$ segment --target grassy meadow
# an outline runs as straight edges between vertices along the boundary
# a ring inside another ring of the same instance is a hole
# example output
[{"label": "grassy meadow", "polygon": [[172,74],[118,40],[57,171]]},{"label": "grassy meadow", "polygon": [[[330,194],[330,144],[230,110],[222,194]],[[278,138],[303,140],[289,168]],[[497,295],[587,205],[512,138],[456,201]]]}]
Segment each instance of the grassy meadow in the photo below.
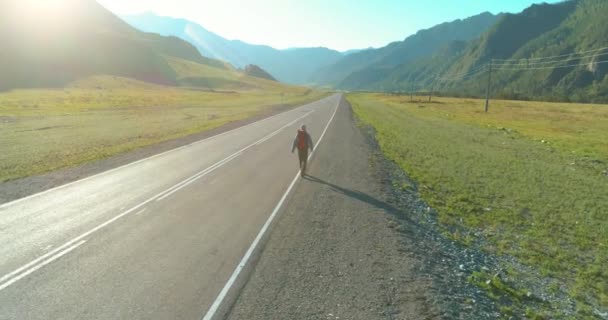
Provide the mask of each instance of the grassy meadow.
[{"label": "grassy meadow", "polygon": [[[0,182],[38,174],[95,160],[156,143],[211,129],[230,122],[247,118],[281,104],[294,105],[302,104],[322,97],[324,93],[245,76],[235,71],[227,71],[174,59],[178,73],[195,81],[207,82],[209,86],[175,87],[160,86],[130,79],[111,76],[96,76],[74,82],[64,88],[15,90],[0,93]],[[197,72],[189,71],[184,66],[206,69]]]},{"label": "grassy meadow", "polygon": [[515,257],[525,264],[535,267],[542,275],[558,279],[565,285],[565,292],[577,301],[578,317],[595,317],[594,308],[599,306],[606,311],[608,304],[608,105],[553,103],[493,100],[487,114],[483,112],[483,100],[447,98],[434,98],[430,103],[426,97],[392,96],[368,93],[354,93],[347,95],[357,116],[365,124],[374,127],[382,152],[406,171],[417,184],[421,196],[439,212],[439,218],[453,238],[466,245],[474,242],[475,232],[488,240],[486,250]]}]

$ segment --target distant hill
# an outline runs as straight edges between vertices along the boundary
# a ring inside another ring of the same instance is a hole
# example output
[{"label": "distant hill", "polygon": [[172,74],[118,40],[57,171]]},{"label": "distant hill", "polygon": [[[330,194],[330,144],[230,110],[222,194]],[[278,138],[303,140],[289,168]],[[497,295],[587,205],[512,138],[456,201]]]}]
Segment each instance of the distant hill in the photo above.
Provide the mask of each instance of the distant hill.
[{"label": "distant hill", "polygon": [[326,68],[319,69],[310,80],[314,83],[349,88],[355,88],[366,87],[367,83],[371,83],[381,79],[395,67],[432,54],[438,49],[452,41],[467,41],[478,37],[495,23],[501,16],[486,12],[463,20],[458,20],[441,24],[425,30],[420,31],[402,41],[394,42],[382,48],[359,51],[346,56]]},{"label": "distant hill", "polygon": [[273,81],[277,80],[270,74],[258,66],[250,64],[250,65],[245,66],[244,71],[244,73],[250,76],[261,78]]},{"label": "distant hill", "polygon": [[196,23],[187,20],[160,16],[149,13],[136,15],[122,16],[124,20],[137,29],[147,32],[152,32],[167,36],[175,36],[187,41],[196,46],[202,55],[228,62],[237,67],[242,68],[249,64],[254,64],[269,72],[279,81],[296,84],[303,84],[308,82],[315,70],[329,65],[342,58],[343,54],[337,51],[325,48],[295,48],[283,50],[278,50],[268,46],[250,44],[237,40],[228,40],[208,30]]},{"label": "distant hill", "polygon": [[18,0],[9,0],[0,13],[2,24],[0,31],[0,40],[2,44],[0,63],[0,90],[17,88],[62,86],[77,79],[97,74],[104,74],[120,76],[161,84],[175,84],[178,77],[167,61],[168,56],[217,67],[226,68],[222,62],[202,57],[193,45],[176,37],[165,37],[136,30],[117,17],[93,0],[66,0],[65,7],[60,10],[51,10],[43,11],[24,4]]},{"label": "distant hill", "polygon": [[[426,57],[413,60],[375,74],[366,70],[360,73],[353,73],[337,86],[343,88],[394,91],[409,91],[412,87],[416,90],[428,90],[433,87],[438,91],[451,95],[484,96],[487,83],[487,65],[494,59],[491,91],[494,97],[513,99],[535,99],[588,102],[608,102],[608,63],[597,63],[608,60],[608,50],[587,51],[608,47],[608,24],[604,21],[608,13],[608,2],[603,0],[572,0],[553,4],[543,4],[533,5],[520,13],[503,15],[496,23],[478,38],[469,41],[449,42]],[[574,52],[589,52],[578,55]],[[563,68],[553,68],[556,66],[568,66]],[[558,58],[541,59],[554,56]]]},{"label": "distant hill", "polygon": [[213,90],[260,90],[277,91],[304,90],[301,88],[288,85],[276,81],[249,75],[244,71],[232,68],[230,69],[222,69],[177,58],[168,58],[168,61],[173,70],[177,73],[177,81],[178,85],[198,89],[203,88]]},{"label": "distant hill", "polygon": [[345,56],[356,53],[363,51],[369,50],[373,50],[375,48],[370,47],[369,48],[363,49],[353,49],[347,50],[342,52],[343,56]]}]

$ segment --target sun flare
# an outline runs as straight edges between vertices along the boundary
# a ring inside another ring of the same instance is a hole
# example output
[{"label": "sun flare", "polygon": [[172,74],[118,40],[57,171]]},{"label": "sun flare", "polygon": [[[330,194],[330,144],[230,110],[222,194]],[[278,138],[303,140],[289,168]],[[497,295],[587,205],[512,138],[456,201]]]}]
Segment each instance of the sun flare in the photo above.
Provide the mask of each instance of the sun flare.
[{"label": "sun flare", "polygon": [[76,5],[78,0],[19,0],[11,3],[8,8],[8,12],[12,12],[9,16],[9,25],[12,25],[14,28],[26,33],[34,33],[31,35],[42,35],[52,33],[69,27],[71,23],[71,15],[72,8]]},{"label": "sun flare", "polygon": [[19,6],[31,11],[36,12],[47,12],[45,13],[59,12],[63,11],[69,8],[70,3],[74,0],[19,0]]}]

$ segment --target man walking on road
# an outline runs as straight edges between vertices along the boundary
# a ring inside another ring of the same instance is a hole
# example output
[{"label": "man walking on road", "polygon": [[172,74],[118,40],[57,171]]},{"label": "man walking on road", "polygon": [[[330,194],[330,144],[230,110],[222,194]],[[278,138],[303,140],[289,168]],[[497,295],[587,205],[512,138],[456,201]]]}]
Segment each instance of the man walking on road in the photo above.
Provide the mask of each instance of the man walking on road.
[{"label": "man walking on road", "polygon": [[312,152],[313,148],[313,144],[312,140],[310,136],[306,130],[306,126],[302,125],[301,129],[298,130],[297,135],[293,143],[292,150],[292,154],[297,146],[301,172],[301,176],[304,177],[306,169],[307,162],[308,156],[308,149]]}]

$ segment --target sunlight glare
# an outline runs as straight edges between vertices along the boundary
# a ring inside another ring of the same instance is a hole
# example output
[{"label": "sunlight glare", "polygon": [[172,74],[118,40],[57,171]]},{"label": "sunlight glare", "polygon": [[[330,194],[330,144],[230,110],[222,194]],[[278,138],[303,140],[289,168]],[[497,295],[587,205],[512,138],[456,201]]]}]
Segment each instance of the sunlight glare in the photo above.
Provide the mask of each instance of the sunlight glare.
[{"label": "sunlight glare", "polygon": [[20,0],[14,2],[13,12],[16,14],[11,14],[11,18],[15,20],[13,24],[25,34],[29,34],[32,40],[41,40],[40,38],[47,34],[55,34],[58,32],[64,32],[72,27],[71,11],[76,4],[78,0]]},{"label": "sunlight glare", "polygon": [[68,13],[72,4],[74,4],[74,0],[21,0],[17,2],[15,9],[20,14],[17,16],[30,20],[29,23],[44,24],[48,27],[54,27],[51,23],[60,23],[68,17]]},{"label": "sunlight glare", "polygon": [[54,14],[63,12],[68,9],[70,4],[71,0],[20,0],[19,4],[22,9],[30,11],[30,13]]}]

